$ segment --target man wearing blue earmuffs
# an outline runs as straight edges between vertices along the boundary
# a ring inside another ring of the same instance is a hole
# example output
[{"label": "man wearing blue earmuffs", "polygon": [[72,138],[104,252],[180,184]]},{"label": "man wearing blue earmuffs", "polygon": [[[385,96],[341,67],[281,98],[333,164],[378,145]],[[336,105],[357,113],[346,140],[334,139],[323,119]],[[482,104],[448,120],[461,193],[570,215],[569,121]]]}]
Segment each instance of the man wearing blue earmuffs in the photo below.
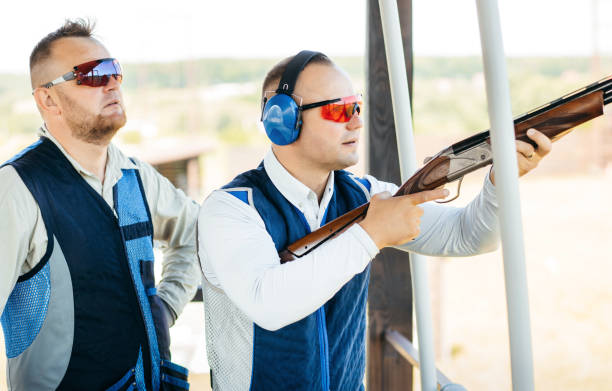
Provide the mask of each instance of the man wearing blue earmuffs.
[{"label": "man wearing blue earmuffs", "polygon": [[[364,390],[366,306],[370,262],[382,247],[395,245],[406,250],[437,256],[465,256],[493,250],[497,247],[498,237],[493,175],[487,175],[482,192],[465,208],[448,207],[426,202],[446,197],[448,190],[440,189],[399,197],[390,197],[397,189],[397,185],[379,181],[371,176],[358,178],[343,170],[358,161],[357,147],[362,126],[362,101],[347,75],[326,56],[318,52],[303,51],[280,62],[269,71],[263,83],[262,122],[273,145],[259,167],[241,174],[207,198],[201,208],[199,219],[199,255],[204,277],[207,348],[214,390]],[[369,200],[371,202],[365,219],[306,255],[292,262],[281,264],[278,253],[290,243]],[[531,137],[538,146],[537,150],[527,143],[517,142],[520,175],[531,171],[551,148],[550,139],[536,131],[530,131]]]}]

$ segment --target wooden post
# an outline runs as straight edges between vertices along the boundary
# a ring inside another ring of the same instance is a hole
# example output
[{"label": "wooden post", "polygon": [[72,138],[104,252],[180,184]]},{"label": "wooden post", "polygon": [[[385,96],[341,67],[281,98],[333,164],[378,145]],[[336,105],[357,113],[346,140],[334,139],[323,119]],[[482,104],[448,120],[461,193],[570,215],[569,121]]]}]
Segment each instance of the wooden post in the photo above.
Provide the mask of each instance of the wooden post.
[{"label": "wooden post", "polygon": [[[412,367],[389,345],[385,342],[383,334],[385,329],[392,328],[412,340],[412,299],[410,267],[408,254],[394,249],[384,249],[376,258],[372,264],[368,303],[368,336],[367,391],[381,391],[412,390]],[[387,66],[378,0],[368,0],[367,41],[367,94],[368,172],[381,180],[401,184],[401,180]],[[413,60],[412,55],[412,13],[411,0],[398,0],[398,7],[402,28],[402,35],[409,86],[412,93]]]}]

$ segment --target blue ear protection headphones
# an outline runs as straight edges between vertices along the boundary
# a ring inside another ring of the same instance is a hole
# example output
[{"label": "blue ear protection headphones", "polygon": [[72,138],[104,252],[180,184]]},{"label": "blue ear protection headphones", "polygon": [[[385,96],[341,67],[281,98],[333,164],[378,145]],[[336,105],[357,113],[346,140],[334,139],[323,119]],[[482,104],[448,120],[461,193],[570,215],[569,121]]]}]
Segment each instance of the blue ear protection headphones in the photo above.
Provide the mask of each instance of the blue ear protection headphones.
[{"label": "blue ear protection headphones", "polygon": [[292,143],[298,138],[302,124],[301,117],[301,109],[292,96],[299,73],[302,71],[311,59],[321,53],[317,52],[304,50],[298,53],[288,64],[282,76],[274,96],[269,99],[264,97],[262,103],[262,114],[261,119],[269,139],[275,144],[280,145],[287,145]]}]

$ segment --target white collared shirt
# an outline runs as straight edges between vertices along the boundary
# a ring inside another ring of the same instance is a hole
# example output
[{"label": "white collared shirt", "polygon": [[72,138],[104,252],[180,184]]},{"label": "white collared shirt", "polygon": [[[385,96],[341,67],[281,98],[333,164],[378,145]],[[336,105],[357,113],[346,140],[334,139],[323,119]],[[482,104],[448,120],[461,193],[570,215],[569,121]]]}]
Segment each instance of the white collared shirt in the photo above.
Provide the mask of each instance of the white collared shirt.
[{"label": "white collared shirt", "polygon": [[334,180],[334,175],[330,173],[320,204],[315,192],[302,183],[288,172],[275,157],[271,149],[264,160],[264,167],[274,185],[288,201],[300,210],[305,217],[309,225],[311,232],[320,227],[325,212],[333,194]]},{"label": "white collared shirt", "polygon": [[[314,312],[334,295],[348,281],[363,270],[378,252],[378,248],[367,233],[357,224],[298,260],[281,265],[274,244],[257,210],[223,190],[217,190],[210,194],[201,207],[198,222],[199,254],[205,281],[221,289],[247,316],[261,327],[274,330],[295,322]],[[404,250],[439,256],[465,256],[492,250],[498,245],[498,234],[494,188],[487,175],[483,191],[464,209],[429,203],[423,205],[425,212],[421,219],[421,233],[414,241],[398,247]],[[318,202],[316,194],[288,172],[270,150],[264,160],[264,167],[273,184],[287,200],[303,213],[312,231],[319,228],[325,211],[333,193],[334,176],[330,174],[322,200]],[[386,191],[393,194],[398,188],[395,184],[379,181],[369,175],[365,177],[371,184],[370,195]]]},{"label": "white collared shirt", "polygon": [[[148,164],[134,159],[135,164],[113,144],[109,144],[104,182],[73,159],[47,129],[43,125],[37,134],[48,138],[58,147],[74,168],[83,178],[107,203],[114,212],[113,188],[122,176],[122,169],[139,169],[145,194],[150,209],[154,231],[154,239],[162,242],[167,245],[163,250],[164,255],[162,279],[158,286],[158,295],[171,307],[177,316],[193,296],[200,282],[200,276],[195,255],[195,228],[198,205],[175,187]],[[32,195],[12,166],[4,166],[0,171],[0,311],[1,314],[19,276],[26,273],[38,264],[47,249],[47,233],[40,209]]]}]

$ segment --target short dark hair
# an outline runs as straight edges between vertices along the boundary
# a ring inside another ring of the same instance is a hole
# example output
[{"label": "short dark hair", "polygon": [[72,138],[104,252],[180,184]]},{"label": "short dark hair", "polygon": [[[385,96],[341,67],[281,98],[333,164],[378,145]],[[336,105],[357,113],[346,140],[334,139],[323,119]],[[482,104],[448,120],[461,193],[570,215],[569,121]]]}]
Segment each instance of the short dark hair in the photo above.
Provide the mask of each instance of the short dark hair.
[{"label": "short dark hair", "polygon": [[[275,90],[278,88],[276,86],[272,87],[272,85],[275,81],[278,84],[286,68],[289,63],[295,56],[291,56],[282,60],[271,68],[266,75],[263,82],[262,89],[262,100],[266,91]],[[315,63],[332,65],[333,63],[329,57],[322,53],[319,53],[312,57],[308,63],[308,65]]]},{"label": "short dark hair", "polygon": [[71,20],[67,19],[63,26],[44,37],[34,48],[30,56],[30,73],[35,65],[51,56],[51,47],[54,42],[59,39],[69,37],[80,37],[93,38],[93,31],[95,27],[95,21],[91,21],[87,19],[77,18],[79,19]]}]

